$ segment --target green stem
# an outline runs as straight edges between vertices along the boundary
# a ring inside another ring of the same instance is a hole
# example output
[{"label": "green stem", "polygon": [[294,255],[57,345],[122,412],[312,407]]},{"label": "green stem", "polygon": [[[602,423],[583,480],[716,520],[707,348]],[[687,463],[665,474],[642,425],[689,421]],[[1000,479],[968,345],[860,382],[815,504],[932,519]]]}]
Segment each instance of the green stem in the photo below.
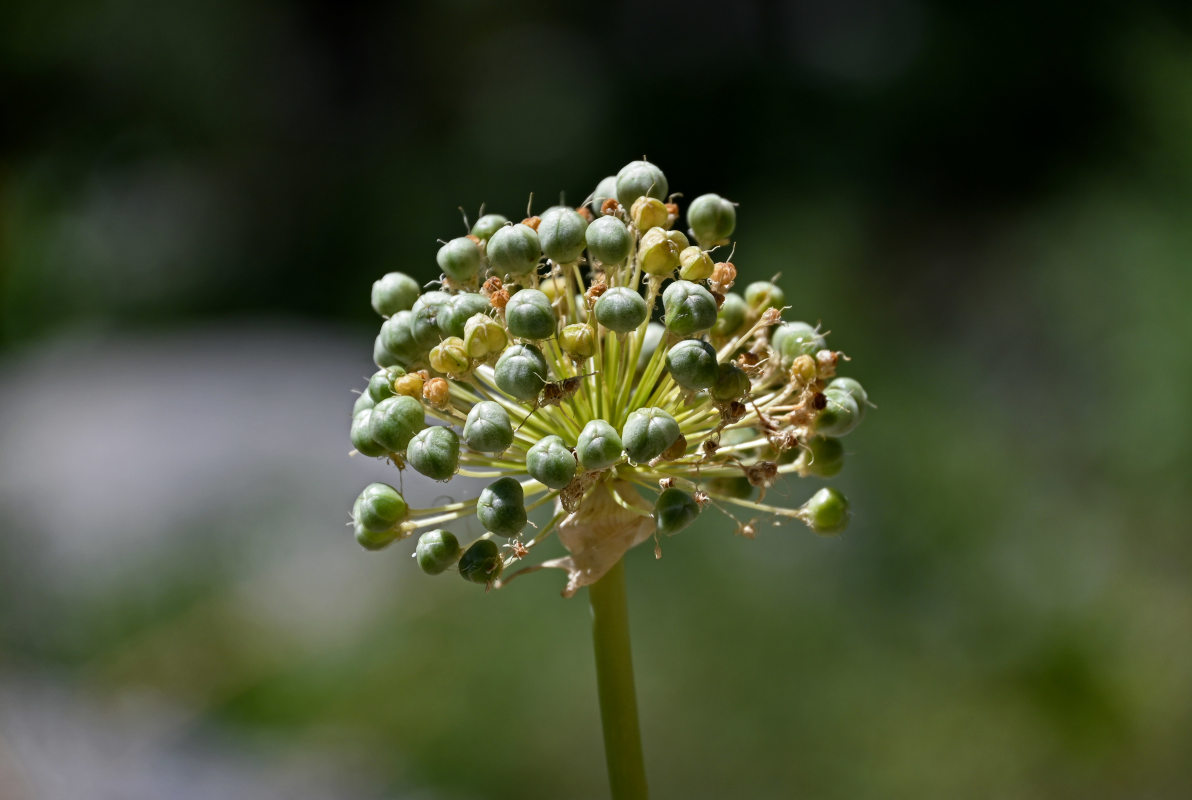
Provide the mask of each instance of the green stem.
[{"label": "green stem", "polygon": [[600,579],[589,587],[589,597],[593,621],[593,636],[600,707],[612,800],[645,800],[648,796],[635,693],[627,610],[624,565],[622,559]]}]

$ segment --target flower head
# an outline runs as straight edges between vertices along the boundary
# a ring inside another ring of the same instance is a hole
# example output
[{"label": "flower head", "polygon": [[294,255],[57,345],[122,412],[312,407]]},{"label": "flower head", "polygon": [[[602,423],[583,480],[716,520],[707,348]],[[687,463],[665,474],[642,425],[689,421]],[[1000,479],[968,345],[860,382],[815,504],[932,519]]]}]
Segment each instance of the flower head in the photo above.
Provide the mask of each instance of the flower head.
[{"label": "flower head", "polygon": [[[554,533],[569,554],[518,571],[558,566],[568,571],[567,596],[600,578],[631,546],[679,532],[705,512],[721,513],[741,535],[753,536],[762,521],[800,521],[821,535],[837,534],[848,524],[848,502],[835,489],[822,489],[795,509],[766,502],[767,490],[783,475],[832,477],[844,466],[839,439],[859,425],[869,402],[860,382],[836,374],[845,354],[830,349],[820,326],[785,319],[785,293],[772,281],[758,281],[735,294],[736,267],[707,251],[728,243],[736,225],[736,207],[719,195],[702,195],[689,208],[690,239],[674,227],[681,210],[667,199],[668,183],[659,167],[642,160],[601,181],[588,207],[553,207],[518,224],[494,213],[481,217],[468,235],[450,240],[439,249],[440,287],[427,292],[402,273],[389,273],[373,284],[371,305],[386,318],[373,348],[378,369],[355,405],[350,437],[357,451],[445,482],[458,475],[490,480],[477,496],[435,508],[411,509],[397,489],[385,483],[371,483],[356,501],[352,517],[358,541],[372,550],[420,532],[416,560],[431,575],[455,568],[466,579],[495,587],[509,582],[512,569]],[[441,526],[474,513],[487,532],[466,546]],[[528,514],[543,505],[554,511],[548,522],[533,528]]]}]

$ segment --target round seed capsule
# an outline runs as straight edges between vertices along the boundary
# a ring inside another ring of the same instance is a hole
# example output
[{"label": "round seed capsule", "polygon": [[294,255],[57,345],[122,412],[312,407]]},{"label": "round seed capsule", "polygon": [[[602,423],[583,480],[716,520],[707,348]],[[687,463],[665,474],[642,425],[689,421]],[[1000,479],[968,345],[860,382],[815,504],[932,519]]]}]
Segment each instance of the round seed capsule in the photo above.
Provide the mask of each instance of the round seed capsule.
[{"label": "round seed capsule", "polygon": [[409,366],[416,362],[419,357],[429,348],[421,348],[414,338],[412,325],[414,318],[413,312],[408,310],[397,312],[382,324],[378,339],[386,351],[396,357],[400,365]]},{"label": "round seed capsule", "polygon": [[480,239],[486,241],[499,229],[508,223],[507,218],[499,214],[485,214],[478,219],[471,229],[470,234]]},{"label": "round seed capsule", "polygon": [[850,394],[856,400],[861,417],[863,418],[868,404],[868,395],[862,385],[857,380],[847,377],[837,377],[828,384],[828,389],[840,389]]},{"label": "round seed capsule", "polygon": [[459,574],[467,580],[477,583],[489,584],[499,577],[503,568],[503,564],[498,545],[490,539],[480,539],[473,543],[461,556],[458,563]]},{"label": "round seed capsule", "polygon": [[382,400],[371,412],[368,430],[371,438],[388,452],[400,452],[405,449],[413,435],[425,427],[424,411],[421,402],[414,398],[403,394]]},{"label": "round seed capsule", "polygon": [[383,483],[375,482],[368,485],[356,499],[353,510],[354,522],[368,531],[375,533],[395,530],[408,514],[408,507],[402,495],[394,487]]},{"label": "round seed capsule", "polygon": [[396,379],[405,375],[405,370],[400,367],[390,367],[379,370],[370,377],[367,394],[372,398],[374,404],[394,395],[393,383]]},{"label": "round seed capsule", "polygon": [[350,437],[353,447],[362,455],[369,457],[379,457],[385,455],[389,452],[385,447],[379,444],[373,439],[371,431],[371,418],[375,409],[363,409],[354,414],[350,430]]},{"label": "round seed capsule", "polygon": [[667,329],[679,335],[684,335],[709,329],[713,326],[717,318],[717,309],[715,300],[709,291],[698,284],[683,280],[678,280],[671,283],[663,293],[664,323]]},{"label": "round seed capsule", "polygon": [[358,395],[354,402],[352,415],[354,416],[364,410],[370,410],[375,406],[376,402],[367,390]]},{"label": "round seed capsule", "polygon": [[834,488],[826,487],[816,492],[801,508],[802,517],[816,534],[833,535],[843,531],[847,526],[851,515],[848,502],[844,495]]},{"label": "round seed capsule", "polygon": [[625,224],[614,216],[606,215],[594,220],[586,229],[585,238],[590,256],[601,263],[608,265],[618,265],[625,262],[632,248],[633,238]]},{"label": "round seed capsule", "polygon": [[630,218],[639,231],[645,231],[655,227],[666,227],[668,220],[668,212],[664,203],[656,198],[643,196],[635,200],[630,210]]},{"label": "round seed capsule", "polygon": [[458,561],[461,556],[461,548],[455,535],[448,531],[440,529],[426,532],[420,536],[416,546],[416,559],[421,569],[428,574],[435,575],[443,572]]},{"label": "round seed capsule", "polygon": [[681,430],[675,419],[663,409],[655,407],[638,408],[629,414],[622,432],[622,441],[629,458],[638,463],[645,463],[659,456],[678,439]]},{"label": "round seed capsule", "polygon": [[817,416],[815,424],[816,433],[826,436],[837,437],[844,436],[853,430],[860,422],[860,412],[858,404],[855,398],[845,390],[829,388],[824,393],[827,403]]},{"label": "round seed capsule", "polygon": [[604,201],[610,198],[616,199],[616,183],[617,179],[615,175],[603,178],[598,184],[593,194],[591,205],[592,209],[599,214],[604,203]]},{"label": "round seed capsule", "polygon": [[511,477],[504,477],[496,480],[482,491],[477,502],[477,517],[486,530],[498,535],[509,537],[515,536],[522,531],[527,523],[527,514],[524,504],[524,492],[519,482]]},{"label": "round seed capsule", "polygon": [[677,533],[687,527],[699,516],[700,509],[691,494],[673,487],[661,492],[656,501],[653,514],[657,533],[661,535],[671,535]]},{"label": "round seed capsule", "polygon": [[616,196],[619,203],[627,209],[631,208],[633,204],[640,196],[647,195],[664,201],[667,196],[669,188],[667,180],[661,169],[646,160],[631,162],[620,169],[616,177]]},{"label": "round seed capsule", "polygon": [[386,348],[380,334],[374,339],[373,354],[373,361],[379,367],[385,367],[399,365],[402,363],[401,359]]},{"label": "round seed capsule", "polygon": [[380,550],[388,546],[397,538],[399,533],[397,529],[378,532],[370,531],[358,523],[353,526],[356,540],[363,548],[372,551]]},{"label": "round seed capsule", "polygon": [[564,327],[560,333],[559,340],[561,348],[569,355],[576,358],[586,358],[592,356],[595,352],[595,337],[590,325],[582,323],[574,323]]},{"label": "round seed capsule", "polygon": [[452,336],[446,338],[430,350],[428,360],[431,368],[438,372],[452,376],[460,376],[466,374],[470,366],[470,361],[463,340],[458,337]]},{"label": "round seed capsule", "polygon": [[770,308],[782,308],[785,304],[785,295],[781,288],[770,282],[760,281],[749,284],[745,291],[745,302],[756,311],[760,312]]},{"label": "round seed capsule", "polygon": [[519,400],[528,401],[536,399],[546,382],[548,371],[546,362],[540,350],[532,344],[515,344],[506,349],[499,358],[494,370],[497,386],[503,391]]},{"label": "round seed capsule", "polygon": [[680,264],[679,274],[682,279],[690,281],[698,281],[707,279],[713,274],[714,268],[713,260],[707,251],[701,250],[699,246],[692,245],[683,249],[679,254]]},{"label": "round seed capsule", "polygon": [[804,322],[791,322],[781,324],[774,329],[771,338],[771,348],[778,353],[784,367],[789,367],[798,356],[805,355],[812,356],[825,346],[825,340],[814,327]]},{"label": "round seed capsule", "polygon": [[686,389],[697,390],[710,387],[716,382],[718,375],[718,362],[716,350],[709,343],[696,339],[687,339],[679,342],[668,351],[666,356],[668,369],[675,382]]},{"label": "round seed capsule", "polygon": [[552,489],[562,489],[570,483],[576,472],[577,460],[562,438],[556,435],[548,435],[536,443],[527,451],[525,464],[528,474],[536,480]]},{"label": "round seed capsule", "polygon": [[594,309],[598,322],[607,328],[618,333],[627,333],[637,328],[647,319],[649,312],[644,298],[635,291],[627,287],[614,287],[603,293],[596,302]]},{"label": "round seed capsule", "polygon": [[689,242],[681,232],[672,230],[668,231],[662,228],[651,228],[642,236],[638,254],[639,263],[645,272],[652,275],[664,277],[668,276],[680,266],[680,252],[689,246]]},{"label": "round seed capsule", "polygon": [[622,457],[623,446],[621,438],[614,427],[603,419],[593,419],[586,424],[577,440],[576,451],[579,462],[588,471],[604,469],[618,463]]},{"label": "round seed capsule", "polygon": [[554,262],[558,264],[568,264],[578,260],[586,246],[585,233],[588,223],[578,212],[568,207],[554,207],[543,213],[537,232],[543,253]]},{"label": "round seed capsule", "polygon": [[720,339],[728,339],[742,332],[746,324],[748,307],[744,299],[739,294],[728,292],[725,297],[718,312],[717,320],[712,329],[712,335]]},{"label": "round seed capsule", "polygon": [[491,307],[489,299],[477,292],[462,292],[453,296],[441,307],[436,317],[436,323],[442,335],[463,338],[467,321],[476,314],[485,314]]},{"label": "round seed capsule", "polygon": [[476,275],[481,265],[481,252],[474,241],[466,237],[458,237],[441,246],[437,253],[436,260],[439,267],[446,276],[455,280],[464,281]]},{"label": "round seed capsule", "polygon": [[655,352],[665,336],[666,330],[662,324],[655,322],[651,322],[647,325],[636,367],[636,372],[641,373],[652,359]]},{"label": "round seed capsule", "polygon": [[711,388],[710,393],[715,400],[725,402],[739,399],[749,394],[751,387],[749,376],[739,367],[730,363],[717,365],[717,375],[714,383]]},{"label": "round seed capsule", "polygon": [[494,319],[485,313],[478,313],[469,318],[465,324],[463,339],[466,351],[471,358],[479,359],[494,355],[502,351],[509,341],[504,328]]},{"label": "round seed capsule", "polygon": [[420,473],[434,480],[441,481],[449,480],[455,473],[459,459],[459,438],[453,430],[444,426],[429,426],[412,437],[407,446],[406,457],[411,466]]},{"label": "round seed capsule", "polygon": [[520,223],[513,225],[505,226],[494,232],[488,241],[487,248],[488,259],[494,273],[499,274],[521,275],[533,271],[537,266],[542,253],[537,233],[529,226]]},{"label": "round seed capsule", "polygon": [[710,247],[725,243],[735,230],[736,212],[734,205],[729,201],[715,194],[704,194],[692,201],[687,210],[687,216],[691,231],[701,246]]},{"label": "round seed capsule", "polygon": [[503,407],[495,401],[480,401],[474,405],[468,414],[463,430],[463,439],[470,448],[482,452],[499,453],[504,451],[512,444],[514,433],[509,416]]},{"label": "round seed capsule", "polygon": [[419,296],[420,288],[417,282],[406,274],[399,272],[390,272],[373,283],[371,293],[371,304],[375,311],[383,316],[390,317],[400,311],[410,309]]},{"label": "round seed capsule", "polygon": [[550,299],[541,291],[534,289],[524,289],[511,296],[505,308],[506,320],[510,333],[518,338],[538,340],[550,338],[555,335],[557,320]]},{"label": "round seed capsule", "polygon": [[808,449],[802,452],[800,456],[805,470],[807,474],[819,477],[828,478],[835,476],[843,469],[845,454],[843,445],[839,439],[820,436],[816,436],[807,441]]},{"label": "round seed capsule", "polygon": [[415,303],[411,310],[412,316],[410,323],[410,331],[416,347],[420,352],[425,352],[439,342],[443,335],[442,331],[438,324],[438,317],[448,309],[452,297],[444,292],[433,291],[422,295]]}]

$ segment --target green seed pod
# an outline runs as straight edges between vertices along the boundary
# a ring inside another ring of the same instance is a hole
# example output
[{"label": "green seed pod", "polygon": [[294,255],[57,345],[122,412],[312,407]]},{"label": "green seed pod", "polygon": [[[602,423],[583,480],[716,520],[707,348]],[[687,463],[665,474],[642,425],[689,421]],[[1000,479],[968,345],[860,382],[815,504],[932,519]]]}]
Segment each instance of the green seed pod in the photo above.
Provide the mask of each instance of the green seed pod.
[{"label": "green seed pod", "polygon": [[639,231],[645,231],[655,227],[666,227],[669,216],[665,204],[657,198],[643,196],[636,199],[630,209],[630,218]]},{"label": "green seed pod", "polygon": [[474,359],[481,359],[499,353],[506,347],[508,340],[504,327],[486,313],[478,313],[470,317],[465,324],[463,340],[465,349],[470,357]]},{"label": "green seed pod", "polygon": [[377,551],[386,547],[394,541],[398,535],[398,531],[390,531],[376,532],[370,531],[358,524],[354,524],[354,534],[357,541],[363,548],[372,551]]},{"label": "green seed pod", "polygon": [[861,384],[856,379],[841,376],[834,379],[828,384],[828,389],[840,389],[850,394],[856,400],[860,414],[860,418],[863,419],[868,403],[868,397],[867,393]]},{"label": "green seed pod", "polygon": [[455,535],[448,531],[440,529],[426,532],[419,537],[416,548],[416,560],[423,571],[432,575],[440,574],[460,560],[462,550]]},{"label": "green seed pod", "polygon": [[807,443],[808,449],[800,454],[801,463],[806,473],[817,477],[828,478],[835,476],[843,469],[845,454],[843,445],[838,439],[820,436],[811,438]]},{"label": "green seed pod", "polygon": [[687,210],[687,217],[692,233],[701,246],[710,248],[727,242],[735,229],[736,219],[736,210],[731,202],[715,194],[704,194],[692,201]]},{"label": "green seed pod", "polygon": [[855,398],[845,390],[829,388],[824,393],[827,403],[826,407],[819,412],[815,424],[815,432],[821,435],[833,437],[842,437],[852,431],[860,423],[860,412],[858,404]]},{"label": "green seed pod", "polygon": [[781,288],[771,282],[759,281],[747,285],[745,292],[745,300],[748,305],[759,313],[769,308],[782,308],[785,304],[785,295]]},{"label": "green seed pod", "polygon": [[577,440],[576,451],[579,462],[585,470],[592,471],[607,468],[621,461],[623,448],[622,440],[613,426],[603,419],[593,419],[586,424]]},{"label": "green seed pod", "polygon": [[524,504],[524,492],[519,482],[511,477],[504,477],[496,480],[482,491],[477,502],[477,517],[486,530],[498,535],[509,537],[517,535],[524,529],[528,519]]},{"label": "green seed pod", "polygon": [[588,222],[577,211],[568,207],[555,207],[543,213],[537,231],[540,244],[544,254],[557,264],[567,264],[577,261],[582,254],[586,243],[585,234]]},{"label": "green seed pod", "polygon": [[522,289],[510,297],[505,309],[506,321],[511,334],[519,338],[537,340],[548,339],[556,334],[557,319],[550,300],[544,292],[534,289]]},{"label": "green seed pod", "polygon": [[812,529],[815,533],[823,535],[832,535],[843,531],[847,526],[851,515],[848,502],[844,495],[834,488],[826,487],[816,492],[801,508],[802,518]]},{"label": "green seed pod", "polygon": [[804,322],[790,322],[781,324],[774,329],[771,335],[771,348],[778,353],[783,368],[788,368],[798,356],[803,355],[813,356],[819,350],[824,348],[825,340],[814,327]]},{"label": "green seed pod", "polygon": [[534,229],[520,223],[503,227],[492,234],[487,245],[487,257],[494,273],[500,275],[521,275],[535,270],[542,254],[538,236]]},{"label": "green seed pod", "polygon": [[692,245],[683,249],[679,254],[680,266],[679,274],[682,279],[690,281],[699,281],[707,279],[713,274],[714,262],[707,251],[701,250],[699,246]]},{"label": "green seed pod", "polygon": [[420,287],[414,279],[400,272],[390,272],[373,283],[371,293],[371,303],[375,311],[382,316],[390,317],[400,311],[409,310],[420,295]]},{"label": "green seed pod", "polygon": [[471,229],[470,234],[480,239],[485,241],[489,240],[496,231],[508,223],[507,218],[499,214],[485,214],[478,219]]},{"label": "green seed pod", "polygon": [[386,455],[389,451],[373,439],[371,431],[371,417],[376,409],[364,409],[354,414],[350,430],[350,439],[357,452],[367,457],[378,457]]},{"label": "green seed pod", "polygon": [[637,373],[641,373],[652,359],[655,352],[665,336],[666,329],[661,323],[651,322],[647,326],[635,370]]},{"label": "green seed pod", "polygon": [[466,321],[476,314],[485,314],[492,308],[488,298],[476,292],[463,292],[451,296],[448,302],[442,306],[436,318],[436,322],[442,335],[447,336],[464,337]]},{"label": "green seed pod", "polygon": [[690,525],[699,516],[700,508],[690,493],[672,487],[661,492],[656,500],[653,515],[657,533],[661,535],[672,535],[679,532]]},{"label": "green seed pod", "polygon": [[592,209],[599,214],[605,200],[611,198],[615,199],[617,195],[616,188],[617,176],[607,176],[599,182],[593,194],[591,205]]},{"label": "green seed pod", "polygon": [[751,382],[747,374],[739,367],[731,363],[718,364],[716,379],[710,390],[711,395],[716,401],[724,402],[741,399],[749,394],[751,387]]},{"label": "green seed pod", "polygon": [[728,339],[742,332],[747,320],[748,307],[744,299],[738,294],[730,292],[726,296],[718,312],[717,320],[712,329],[712,335],[720,339]]},{"label": "green seed pod", "polygon": [[376,402],[372,397],[368,390],[358,394],[353,406],[353,417],[360,412],[366,410],[370,410],[375,406]]},{"label": "green seed pod", "polygon": [[413,327],[414,315],[412,311],[400,311],[393,315],[382,324],[378,338],[385,350],[397,358],[400,365],[409,366],[416,362],[421,355],[426,352],[426,348],[421,348],[413,336]]},{"label": "green seed pod", "polygon": [[481,452],[498,453],[503,452],[512,444],[514,433],[509,416],[503,407],[495,401],[480,401],[474,405],[468,414],[463,430],[463,439],[470,448]]},{"label": "green seed pod", "polygon": [[380,334],[374,339],[373,354],[373,361],[379,367],[399,366],[403,363],[400,358],[386,348]]},{"label": "green seed pod", "polygon": [[748,499],[752,497],[754,490],[753,486],[746,477],[713,478],[707,482],[708,491],[714,494],[724,495],[739,499]]},{"label": "green seed pod", "polygon": [[632,248],[633,238],[625,224],[615,216],[607,215],[596,219],[586,229],[585,238],[590,256],[601,263],[608,265],[619,265],[625,262]]},{"label": "green seed pod", "polygon": [[408,507],[402,495],[393,487],[387,484],[374,482],[368,485],[357,498],[353,510],[354,522],[369,532],[378,533],[389,531],[396,532],[400,524],[408,516]]},{"label": "green seed pod", "polygon": [[428,427],[413,436],[407,445],[406,457],[411,466],[420,473],[434,480],[441,481],[449,480],[455,473],[458,466],[459,456],[459,437],[451,428],[436,425]]},{"label": "green seed pod", "polygon": [[403,368],[395,366],[379,370],[369,379],[368,393],[373,400],[374,404],[394,395],[393,382],[407,373]]},{"label": "green seed pod", "polygon": [[498,388],[519,400],[528,401],[535,400],[545,384],[549,373],[546,362],[540,350],[532,344],[515,344],[506,349],[499,358],[495,367],[495,377]]},{"label": "green seed pod", "polygon": [[689,242],[681,232],[672,230],[668,231],[661,228],[651,228],[642,236],[638,254],[639,263],[644,271],[652,275],[665,277],[671,275],[680,265],[679,253],[689,246]]},{"label": "green seed pod", "polygon": [[420,401],[404,394],[382,400],[371,412],[368,430],[371,438],[388,452],[400,452],[404,450],[413,435],[425,427],[424,409]]},{"label": "green seed pod", "polygon": [[440,341],[444,334],[438,324],[438,317],[448,309],[452,297],[444,292],[434,291],[425,293],[415,303],[411,310],[410,332],[416,347],[423,354]]},{"label": "green seed pod", "polygon": [[668,370],[676,383],[687,389],[694,390],[705,389],[716,383],[719,374],[716,350],[709,343],[696,339],[688,339],[679,342],[668,351],[666,357]]},{"label": "green seed pod", "polygon": [[466,237],[458,237],[441,246],[437,253],[436,260],[439,267],[446,276],[458,281],[465,281],[475,276],[480,269],[482,259],[480,250],[474,241]]},{"label": "green seed pod", "polygon": [[649,311],[643,297],[635,291],[627,287],[614,287],[603,293],[596,302],[594,309],[597,321],[609,329],[618,333],[627,333],[635,329],[647,320]]},{"label": "green seed pod", "polygon": [[659,456],[679,438],[680,430],[677,421],[663,409],[655,407],[643,407],[635,410],[629,414],[622,432],[622,441],[627,454],[635,463],[645,463]]},{"label": "green seed pod", "polygon": [[627,209],[631,208],[634,202],[644,194],[664,201],[668,195],[669,185],[664,174],[656,165],[644,160],[631,162],[620,169],[616,177],[616,196],[619,203]]},{"label": "green seed pod", "polygon": [[586,358],[592,356],[595,352],[595,338],[591,326],[583,323],[574,323],[564,327],[559,336],[560,345],[564,352],[573,357],[580,358]]},{"label": "green seed pod", "polygon": [[467,580],[477,583],[490,584],[499,577],[503,568],[503,564],[498,545],[490,539],[480,539],[473,543],[461,556],[458,563],[459,574]]},{"label": "green seed pod", "polygon": [[577,466],[577,458],[566,445],[563,439],[556,435],[548,435],[537,442],[527,451],[525,463],[528,474],[536,480],[552,489],[562,489],[570,483],[576,472]]},{"label": "green seed pod", "polygon": [[428,358],[429,363],[432,369],[440,373],[454,377],[466,374],[470,366],[470,360],[462,339],[453,336],[445,339],[431,349]]},{"label": "green seed pod", "polygon": [[710,292],[698,284],[683,280],[678,280],[671,283],[663,292],[664,322],[667,329],[676,334],[684,335],[710,329],[717,320],[717,308],[715,300]]}]

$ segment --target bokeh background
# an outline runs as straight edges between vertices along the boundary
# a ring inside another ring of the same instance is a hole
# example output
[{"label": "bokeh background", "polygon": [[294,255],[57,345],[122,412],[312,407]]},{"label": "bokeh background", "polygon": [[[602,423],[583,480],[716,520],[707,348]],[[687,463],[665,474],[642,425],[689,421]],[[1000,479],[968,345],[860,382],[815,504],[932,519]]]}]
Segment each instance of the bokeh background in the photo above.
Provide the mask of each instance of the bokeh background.
[{"label": "bokeh background", "polygon": [[[528,202],[578,201],[626,161],[647,154],[688,197],[714,190],[740,203],[736,259],[746,281],[781,273],[797,317],[824,323],[879,407],[849,439],[850,461],[838,482],[854,502],[854,526],[839,540],[768,527],[752,542],[711,520],[627,561],[649,777],[657,797],[1178,798],[1192,788],[1192,491],[1192,321],[1192,15],[1184,3],[701,2],[566,4],[450,0],[427,5],[208,0],[171,3],[10,0],[0,31],[0,796],[7,798],[596,798],[606,795],[585,600],[561,600],[562,574],[539,574],[487,595],[453,577],[424,577],[399,546],[378,555],[361,552],[344,526],[353,496],[385,466],[348,456],[349,393],[371,370],[370,281],[394,268],[431,280],[437,240],[462,233],[459,206],[519,215]],[[793,480],[774,492],[795,505],[817,487]]]}]

